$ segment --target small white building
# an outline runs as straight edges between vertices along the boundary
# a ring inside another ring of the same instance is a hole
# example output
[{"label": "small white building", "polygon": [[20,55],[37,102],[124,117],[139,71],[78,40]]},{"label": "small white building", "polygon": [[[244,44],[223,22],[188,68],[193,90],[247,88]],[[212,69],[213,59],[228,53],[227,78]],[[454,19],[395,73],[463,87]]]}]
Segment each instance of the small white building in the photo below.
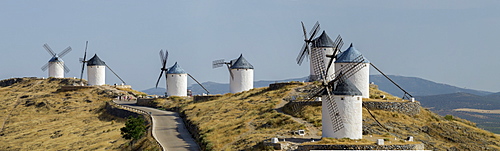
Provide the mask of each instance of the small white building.
[{"label": "small white building", "polygon": [[[360,91],[348,80],[344,81],[342,80],[338,82],[338,83],[334,91],[332,91],[333,99],[337,106],[338,110],[340,114],[341,123],[344,127],[335,132],[334,130],[330,116],[330,112],[328,106],[329,101],[322,101],[322,137],[339,138],[362,139],[362,95]],[[326,95],[322,96],[326,98]]]},{"label": "small white building", "polygon": [[187,96],[187,74],[180,66],[177,62],[174,65],[168,69],[167,74],[167,83],[166,81],[167,89],[167,95],[170,96]]},{"label": "small white building", "polygon": [[105,72],[106,66],[104,61],[103,61],[95,54],[92,58],[87,61],[87,71],[88,85],[104,85],[105,83]]},{"label": "small white building", "polygon": [[60,78],[64,78],[64,61],[60,58],[57,56],[53,56],[48,62],[48,75],[49,77]]},{"label": "small white building", "polygon": [[343,69],[341,68],[348,66],[341,72],[345,73],[345,69],[349,69],[349,66],[357,63],[357,59],[360,55],[364,60],[362,63],[362,68],[361,68],[355,73],[350,77],[347,79],[350,81],[361,91],[363,99],[364,98],[369,98],[369,73],[370,63],[368,59],[367,59],[351,44],[349,48],[346,51],[342,52],[335,62],[335,69],[338,74],[340,69],[341,70]]},{"label": "small white building", "polygon": [[230,71],[232,74],[232,78],[230,75],[230,91],[231,93],[235,93],[245,91],[249,91],[247,90],[253,89],[254,73],[254,68],[241,54],[239,58],[235,61],[231,63]]},{"label": "small white building", "polygon": [[[334,43],[331,38],[327,35],[325,31],[323,31],[321,35],[313,40],[312,43],[311,54],[309,55],[310,59],[310,72],[309,81],[317,81],[323,78],[317,73],[321,73],[318,71],[314,71],[315,67],[314,62],[313,64],[315,58],[314,57],[315,53],[322,53],[319,51],[324,51],[325,56],[323,54],[324,60],[324,68],[325,72],[327,70],[329,61],[334,58],[327,57],[326,55],[337,55],[332,53],[334,53]],[[333,80],[335,71],[335,66],[333,65],[332,64],[326,76],[327,81]]]}]

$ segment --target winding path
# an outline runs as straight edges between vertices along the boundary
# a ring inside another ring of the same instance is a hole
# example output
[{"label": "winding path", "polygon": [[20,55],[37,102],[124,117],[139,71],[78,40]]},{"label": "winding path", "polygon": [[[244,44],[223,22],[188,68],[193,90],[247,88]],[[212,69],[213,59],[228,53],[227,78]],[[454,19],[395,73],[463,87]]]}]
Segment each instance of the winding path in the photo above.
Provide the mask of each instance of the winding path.
[{"label": "winding path", "polygon": [[196,143],[186,128],[182,120],[176,112],[160,110],[153,108],[135,105],[136,101],[114,101],[118,104],[125,106],[142,110],[150,113],[152,117],[153,121],[153,127],[152,133],[155,138],[162,146],[164,151],[193,151],[200,150],[200,147]]}]

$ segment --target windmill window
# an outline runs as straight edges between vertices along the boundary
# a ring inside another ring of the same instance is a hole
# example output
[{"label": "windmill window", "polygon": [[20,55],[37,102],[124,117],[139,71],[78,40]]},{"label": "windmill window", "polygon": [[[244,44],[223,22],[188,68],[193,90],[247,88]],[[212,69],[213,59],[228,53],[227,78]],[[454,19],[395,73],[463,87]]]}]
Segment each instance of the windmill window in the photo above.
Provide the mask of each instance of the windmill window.
[{"label": "windmill window", "polygon": [[358,102],[360,99],[360,97],[357,97]]},{"label": "windmill window", "polygon": [[341,100],[344,100],[344,97],[341,97]]}]

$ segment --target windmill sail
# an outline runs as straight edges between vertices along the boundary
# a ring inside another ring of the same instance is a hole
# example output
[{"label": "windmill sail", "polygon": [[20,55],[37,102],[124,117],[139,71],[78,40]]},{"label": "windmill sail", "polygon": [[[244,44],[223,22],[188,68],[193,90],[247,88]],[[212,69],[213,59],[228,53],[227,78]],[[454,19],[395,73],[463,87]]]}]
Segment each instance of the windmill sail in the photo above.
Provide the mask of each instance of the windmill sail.
[{"label": "windmill sail", "polygon": [[305,42],[299,53],[299,54],[296,59],[297,63],[297,64],[301,65],[305,57],[311,53],[311,50],[310,45],[312,41],[312,40],[320,30],[320,26],[319,22],[316,22],[316,23],[313,27],[309,33],[310,36],[307,35],[305,27],[302,21],[301,23],[304,36],[304,40]]}]

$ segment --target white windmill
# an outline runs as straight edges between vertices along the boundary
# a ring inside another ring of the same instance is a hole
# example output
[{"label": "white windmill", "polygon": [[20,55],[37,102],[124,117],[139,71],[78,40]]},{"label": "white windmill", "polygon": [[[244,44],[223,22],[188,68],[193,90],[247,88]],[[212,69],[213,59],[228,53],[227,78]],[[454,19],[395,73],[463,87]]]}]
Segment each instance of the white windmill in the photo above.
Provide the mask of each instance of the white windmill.
[{"label": "white windmill", "polygon": [[[301,65],[305,57],[309,55],[310,65],[310,70],[309,81],[318,81],[322,79],[320,71],[326,71],[326,77],[328,81],[333,79],[335,75],[334,74],[335,70],[333,65],[332,67],[331,64],[337,57],[339,53],[340,55],[340,50],[343,45],[343,41],[340,35],[333,42],[330,37],[329,37],[324,30],[321,35],[316,38],[314,38],[320,30],[319,22],[316,22],[309,34],[310,36],[307,35],[304,24],[301,21],[304,37],[305,42],[297,58],[296,57],[297,64]],[[321,55],[325,53],[327,55]],[[320,63],[323,66],[319,66]]]},{"label": "white windmill", "polygon": [[213,68],[215,68],[222,67],[225,63],[227,67],[230,74],[230,91],[231,93],[235,93],[245,91],[249,91],[247,90],[253,89],[254,71],[254,67],[244,58],[242,54],[241,54],[239,58],[232,60],[229,62],[225,62],[224,59],[218,60],[213,61]]},{"label": "white windmill", "polygon": [[48,45],[49,44],[44,44],[43,46],[45,49],[52,57],[48,62],[48,63],[41,67],[42,71],[46,71],[48,68],[48,76],[51,77],[60,78],[64,78],[64,73],[66,73],[70,71],[68,67],[65,65],[63,60],[62,59],[63,55],[64,56],[72,50],[71,47],[68,47],[58,54],[55,53]]},{"label": "white windmill", "polygon": [[85,50],[84,57],[79,60],[82,62],[81,79],[83,78],[83,75],[85,64],[87,64],[87,71],[88,85],[102,85],[106,84],[105,75],[106,68],[107,68],[116,76],[120,79],[123,84],[126,84],[124,80],[120,77],[102,60],[95,54],[91,59],[87,60],[86,59],[86,58],[88,42],[87,40]]},{"label": "white windmill", "polygon": [[361,91],[363,98],[369,98],[369,75],[370,63],[355,47],[354,48],[352,42],[350,46],[346,51],[345,51],[339,55],[339,56],[335,62],[335,66],[336,72],[346,72],[342,70],[345,70],[349,68],[342,68],[344,67],[348,67],[351,65],[359,63],[359,59],[360,59],[364,60],[361,65],[357,72],[352,75],[349,79],[355,86],[356,87]]},{"label": "white windmill", "polygon": [[[362,94],[349,79],[364,67],[364,57],[358,55],[353,61],[353,63],[343,66],[334,73],[335,78],[329,81],[326,75],[328,68],[325,67],[331,66],[333,62],[331,61],[327,64],[322,63],[314,64],[313,69],[318,71],[320,79],[319,79],[322,83],[321,87],[312,90],[306,98],[310,98],[321,97],[322,103],[322,126],[323,124],[322,133],[323,137],[341,138],[360,139],[362,136]],[[318,51],[318,56],[326,56],[325,51]],[[318,61],[325,62],[325,57],[317,57]]]},{"label": "white windmill", "polygon": [[171,67],[169,68],[165,68],[168,57],[168,50],[164,55],[163,50],[160,50],[160,57],[162,66],[160,75],[155,86],[158,87],[159,82],[164,72],[165,72],[166,84],[167,90],[166,95],[171,96],[187,96],[187,75],[191,78],[201,86],[207,93],[208,94],[209,92],[202,84],[197,81],[194,77],[183,70],[177,62]]}]

